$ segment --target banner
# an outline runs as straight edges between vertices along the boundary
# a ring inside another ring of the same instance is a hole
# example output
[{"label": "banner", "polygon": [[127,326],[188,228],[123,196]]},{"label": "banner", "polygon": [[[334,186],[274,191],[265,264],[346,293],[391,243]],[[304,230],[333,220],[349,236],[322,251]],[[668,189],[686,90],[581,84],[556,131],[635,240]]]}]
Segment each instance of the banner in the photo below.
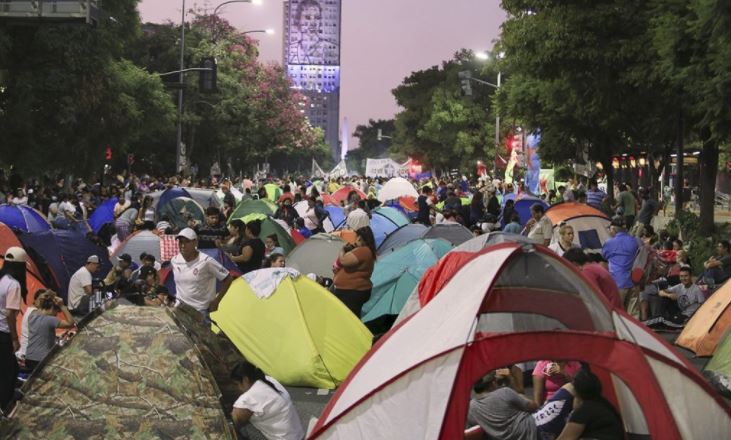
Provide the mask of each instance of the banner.
[{"label": "banner", "polygon": [[401,165],[389,158],[383,159],[372,159],[368,158],[366,161],[366,177],[381,177],[390,178],[400,176],[408,175],[408,161],[403,165]]},{"label": "banner", "polygon": [[326,177],[326,174],[319,165],[313,157],[312,164],[312,166],[311,177],[316,178],[322,178]]},{"label": "banner", "polygon": [[540,169],[540,192],[547,194],[550,189],[555,189],[554,169]]},{"label": "banner", "polygon": [[541,170],[540,165],[540,158],[538,152],[539,145],[541,137],[540,132],[536,132],[526,136],[526,146],[525,150],[526,158],[525,186],[528,192],[535,195],[540,194],[540,174]]},{"label": "banner", "polygon": [[290,0],[286,3],[285,10],[287,17],[287,29],[285,45],[285,57],[288,65],[303,65],[336,66],[340,65],[340,44],[341,2],[330,0]]},{"label": "banner", "polygon": [[335,179],[341,177],[347,177],[348,175],[346,164],[345,160],[341,160],[328,174],[328,178],[331,179]]}]

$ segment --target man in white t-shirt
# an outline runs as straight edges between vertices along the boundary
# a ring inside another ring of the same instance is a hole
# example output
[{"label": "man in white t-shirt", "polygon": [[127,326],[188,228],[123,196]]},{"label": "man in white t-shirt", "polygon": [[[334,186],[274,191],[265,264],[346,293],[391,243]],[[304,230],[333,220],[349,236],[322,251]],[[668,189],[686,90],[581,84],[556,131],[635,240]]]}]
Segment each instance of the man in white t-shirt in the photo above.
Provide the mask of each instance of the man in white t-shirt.
[{"label": "man in white t-shirt", "polygon": [[[16,329],[18,316],[23,299],[22,294],[25,279],[25,266],[27,259],[27,253],[20,247],[9,247],[6,252],[4,258],[5,264],[0,275],[0,409],[6,408],[13,396],[15,387],[18,366],[14,352],[19,348],[19,339]],[[24,283],[22,287],[19,279]]]},{"label": "man in white t-shirt", "polygon": [[[211,257],[198,251],[197,246],[198,242],[197,235],[192,228],[184,228],[177,236],[178,244],[180,253],[173,257],[171,261],[177,292],[176,296],[178,303],[183,303],[189,305],[206,317],[209,311],[215,311],[223,297],[226,293],[233,279],[228,270]],[[216,281],[221,281],[221,289],[219,294],[216,293]]]},{"label": "man in white t-shirt", "polygon": [[76,316],[88,314],[88,307],[85,307],[88,301],[88,297],[92,294],[92,282],[93,274],[100,268],[100,258],[96,255],[92,255],[87,258],[86,264],[77,270],[72,276],[69,283],[68,292],[68,309]]},{"label": "man in white t-shirt", "polygon": [[545,214],[545,210],[542,204],[536,203],[531,206],[530,210],[532,218],[526,223],[525,227],[528,231],[528,237],[536,243],[546,246],[549,246],[553,233],[552,223]]}]

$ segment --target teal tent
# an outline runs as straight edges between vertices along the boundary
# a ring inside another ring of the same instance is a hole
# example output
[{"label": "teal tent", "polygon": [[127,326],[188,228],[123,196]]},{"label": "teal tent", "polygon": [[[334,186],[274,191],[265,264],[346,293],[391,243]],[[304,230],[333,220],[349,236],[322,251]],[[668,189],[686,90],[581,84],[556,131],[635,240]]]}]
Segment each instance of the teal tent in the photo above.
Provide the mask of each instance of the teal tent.
[{"label": "teal tent", "polygon": [[395,224],[399,227],[401,227],[411,223],[409,219],[402,212],[395,208],[389,207],[378,207],[372,212],[385,217]]},{"label": "teal tent", "polygon": [[452,248],[452,244],[442,239],[417,239],[406,244],[377,260],[371,280],[373,284],[371,296],[368,302],[362,308],[362,321],[367,322],[375,320],[383,316],[395,316],[399,314],[406,301],[426,270],[433,265]]}]

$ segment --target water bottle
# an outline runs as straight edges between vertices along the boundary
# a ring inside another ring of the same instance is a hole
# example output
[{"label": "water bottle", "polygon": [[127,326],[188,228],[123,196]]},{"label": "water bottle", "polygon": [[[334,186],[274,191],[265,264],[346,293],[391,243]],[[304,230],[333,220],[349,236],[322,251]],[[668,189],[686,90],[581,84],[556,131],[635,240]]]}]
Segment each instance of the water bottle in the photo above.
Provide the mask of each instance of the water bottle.
[{"label": "water bottle", "polygon": [[103,304],[102,299],[102,294],[101,290],[97,290],[94,292],[95,296],[95,307],[98,308]]},{"label": "water bottle", "polygon": [[96,298],[94,294],[92,293],[89,297],[88,305],[89,309],[88,308],[88,313],[92,313],[95,309],[96,308],[95,301]]}]

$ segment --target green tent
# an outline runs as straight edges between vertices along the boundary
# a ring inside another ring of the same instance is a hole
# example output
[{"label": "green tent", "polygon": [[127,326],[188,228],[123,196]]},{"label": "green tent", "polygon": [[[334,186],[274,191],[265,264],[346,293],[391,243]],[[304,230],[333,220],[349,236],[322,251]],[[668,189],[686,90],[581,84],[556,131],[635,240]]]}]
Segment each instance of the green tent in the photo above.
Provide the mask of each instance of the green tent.
[{"label": "green tent", "polygon": [[262,214],[249,214],[241,219],[246,223],[255,220],[261,221],[261,231],[258,237],[263,241],[268,236],[274,234],[277,236],[280,245],[287,255],[297,246],[291,235],[284,226],[270,216],[266,216]]},{"label": "green tent", "polygon": [[264,185],[264,187],[267,193],[267,199],[272,202],[276,202],[282,194],[282,192],[281,188],[277,185],[272,183],[269,183]]},{"label": "green tent", "polygon": [[706,366],[703,372],[705,376],[709,379],[711,385],[727,398],[731,398],[731,331],[727,331],[725,336],[719,344],[716,349],[713,356]]},{"label": "green tent", "polygon": [[251,214],[273,215],[277,211],[277,206],[273,203],[265,199],[261,200],[245,200],[239,203],[234,211],[229,218],[229,222],[234,219],[242,219]]},{"label": "green tent", "polygon": [[170,309],[155,307],[118,306],[107,310],[88,323],[66,346],[54,350],[23,386],[24,397],[17,405],[11,418],[0,425],[0,438],[37,439],[97,438],[111,439],[152,438],[201,438],[234,439],[236,435],[232,425],[228,420],[220,401],[221,392],[195,344],[177,323]]},{"label": "green tent", "polygon": [[362,309],[362,322],[368,322],[387,315],[394,316],[398,315],[415,287],[426,270],[434,264],[453,247],[448,241],[441,239],[416,239],[400,247],[377,260],[371,280],[373,284],[371,296]]},{"label": "green tent", "polygon": [[201,205],[191,198],[185,197],[178,197],[170,200],[163,206],[158,208],[158,218],[161,219],[167,217],[172,225],[177,229],[182,229],[189,226],[188,221],[192,218],[200,224],[205,224],[205,212]]}]

